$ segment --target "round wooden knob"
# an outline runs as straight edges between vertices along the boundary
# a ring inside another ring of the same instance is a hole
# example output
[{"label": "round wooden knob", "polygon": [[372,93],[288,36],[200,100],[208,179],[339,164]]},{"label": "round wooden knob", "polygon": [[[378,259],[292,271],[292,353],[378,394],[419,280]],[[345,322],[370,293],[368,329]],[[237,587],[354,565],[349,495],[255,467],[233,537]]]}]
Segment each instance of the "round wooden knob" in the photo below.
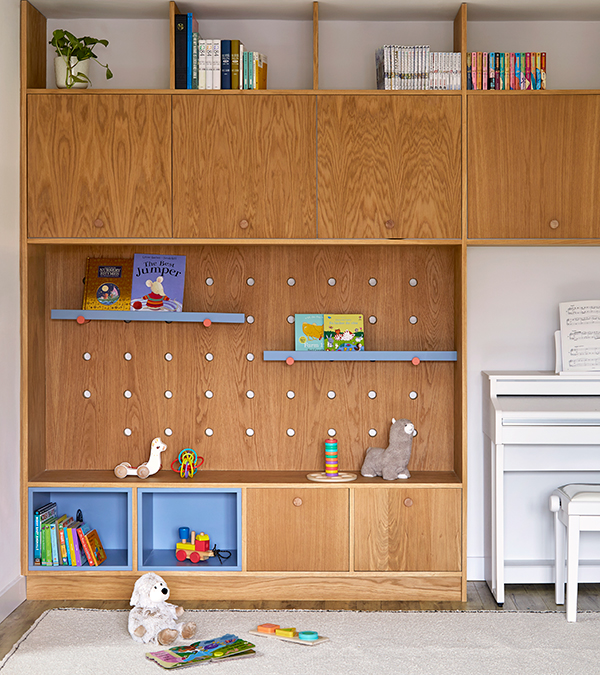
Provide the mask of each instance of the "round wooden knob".
[{"label": "round wooden knob", "polygon": [[249,223],[248,220],[244,219],[240,221],[239,226],[239,227],[243,229],[247,229],[249,227]]},{"label": "round wooden knob", "polygon": [[100,219],[96,219],[94,222],[94,226],[97,228],[101,228],[104,227],[104,222]]},{"label": "round wooden knob", "polygon": [[293,505],[297,507],[301,506],[303,502],[301,498],[297,497],[293,499]]},{"label": "round wooden knob", "polygon": [[406,498],[403,503],[407,507],[411,507],[413,504],[413,500],[410,498]]},{"label": "round wooden knob", "polygon": [[559,226],[559,221],[555,219],[552,219],[549,224],[551,229],[557,229]]},{"label": "round wooden knob", "polygon": [[390,219],[387,219],[385,223],[385,227],[388,229],[393,229],[395,225],[395,224],[394,220]]}]

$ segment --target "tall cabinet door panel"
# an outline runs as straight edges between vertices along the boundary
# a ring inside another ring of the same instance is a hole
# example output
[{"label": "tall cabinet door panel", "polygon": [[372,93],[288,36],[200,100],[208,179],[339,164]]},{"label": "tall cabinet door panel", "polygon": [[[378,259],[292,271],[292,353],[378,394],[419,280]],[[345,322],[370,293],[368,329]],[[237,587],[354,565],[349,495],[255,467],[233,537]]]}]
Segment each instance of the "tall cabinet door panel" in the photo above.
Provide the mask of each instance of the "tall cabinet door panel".
[{"label": "tall cabinet door panel", "polygon": [[431,488],[401,488],[355,489],[355,571],[461,571],[461,489]]},{"label": "tall cabinet door panel", "polygon": [[461,98],[457,96],[335,95],[318,95],[318,194],[319,198],[318,229],[319,238],[456,238],[461,236]]},{"label": "tall cabinet door panel", "polygon": [[247,517],[246,521],[247,567],[248,571],[349,571],[349,489],[307,488],[272,488],[260,489],[248,488],[247,493]]},{"label": "tall cabinet door panel", "polygon": [[171,116],[169,95],[140,95],[86,94],[39,95],[28,95],[27,165],[28,175],[28,236],[36,237],[170,237],[172,233],[171,198]]},{"label": "tall cabinet door panel", "polygon": [[600,236],[600,96],[571,94],[528,95],[470,96],[468,104],[468,238],[590,238]]},{"label": "tall cabinet door panel", "polygon": [[210,95],[188,96],[174,94],[173,101],[174,236],[182,238],[314,238],[316,234],[316,126],[315,97],[308,95]]}]

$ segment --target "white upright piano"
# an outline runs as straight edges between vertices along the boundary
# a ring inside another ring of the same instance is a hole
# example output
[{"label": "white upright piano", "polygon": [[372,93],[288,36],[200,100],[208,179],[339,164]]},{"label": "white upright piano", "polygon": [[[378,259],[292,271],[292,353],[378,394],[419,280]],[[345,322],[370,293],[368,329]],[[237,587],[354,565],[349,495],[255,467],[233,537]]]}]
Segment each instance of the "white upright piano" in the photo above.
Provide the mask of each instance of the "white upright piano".
[{"label": "white upright piano", "polygon": [[[525,474],[530,479],[540,472],[555,472],[556,480],[554,487],[571,481],[570,476],[576,476],[580,482],[600,482],[600,374],[558,374],[540,371],[526,372],[483,372],[483,430],[487,445],[486,449],[490,495],[488,524],[491,519],[486,556],[486,580],[498,604],[503,605],[505,596],[505,583],[553,582],[553,560],[549,557],[544,560],[507,560],[505,556],[506,535],[512,533],[506,528],[519,527],[519,522],[510,523],[505,521],[506,504],[505,481],[509,472],[530,472]],[[539,498],[536,503],[540,528],[549,529],[552,521],[550,511],[539,508]],[[588,481],[581,481],[580,472],[590,472]],[[534,567],[546,570],[535,577],[532,572]],[[527,478],[522,483],[522,491],[527,489]],[[554,483],[552,475],[549,482]]]}]

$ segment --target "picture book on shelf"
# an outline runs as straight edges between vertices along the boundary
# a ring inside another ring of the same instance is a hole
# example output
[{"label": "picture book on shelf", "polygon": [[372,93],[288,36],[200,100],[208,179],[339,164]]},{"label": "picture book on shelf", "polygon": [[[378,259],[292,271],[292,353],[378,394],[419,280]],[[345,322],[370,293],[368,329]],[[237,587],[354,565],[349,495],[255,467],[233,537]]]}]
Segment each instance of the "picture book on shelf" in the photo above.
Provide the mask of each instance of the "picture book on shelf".
[{"label": "picture book on shelf", "polygon": [[208,640],[194,642],[188,645],[177,645],[161,651],[146,653],[145,657],[166,669],[178,668],[209,661],[219,661],[252,656],[256,654],[253,643],[243,640],[232,634],[227,634],[220,637]]},{"label": "picture book on shelf", "polygon": [[42,524],[47,520],[56,516],[57,514],[57,506],[55,502],[51,502],[44,505],[34,511],[34,565],[41,565],[41,540]]},{"label": "picture book on shelf", "polygon": [[324,322],[323,314],[295,314],[295,351],[324,351],[324,332],[323,328]]},{"label": "picture book on shelf", "polygon": [[324,314],[324,329],[325,351],[357,351],[364,350],[364,320],[362,314]]},{"label": "picture book on shelf", "polygon": [[186,257],[179,255],[173,255],[135,254],[133,262],[133,278],[131,290],[131,311],[162,311],[181,312],[183,307]]},{"label": "picture book on shelf", "polygon": [[93,564],[97,566],[106,560],[107,556],[96,529],[92,529],[85,534],[85,538],[88,544],[91,556],[93,560]]},{"label": "picture book on shelf", "polygon": [[111,259],[87,258],[83,306],[83,310],[101,310],[128,311],[130,307],[132,282],[133,259]]}]

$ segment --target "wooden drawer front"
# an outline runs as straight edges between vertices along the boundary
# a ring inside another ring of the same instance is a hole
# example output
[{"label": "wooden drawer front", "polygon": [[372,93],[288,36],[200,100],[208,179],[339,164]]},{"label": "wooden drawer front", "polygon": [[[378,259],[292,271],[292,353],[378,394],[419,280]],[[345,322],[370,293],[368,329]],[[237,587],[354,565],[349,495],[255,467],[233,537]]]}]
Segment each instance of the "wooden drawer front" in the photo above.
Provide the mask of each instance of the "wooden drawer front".
[{"label": "wooden drawer front", "polygon": [[456,489],[406,488],[355,489],[355,571],[459,571],[461,567],[461,489]]},{"label": "wooden drawer front", "polygon": [[204,238],[316,238],[316,178],[315,173],[316,151],[316,117],[314,96],[191,96],[173,95],[173,116],[174,236]]},{"label": "wooden drawer front", "polygon": [[252,571],[349,571],[349,498],[347,488],[269,489],[247,489],[246,545],[247,549],[247,570]]},{"label": "wooden drawer front", "polygon": [[468,238],[596,238],[600,236],[600,122],[600,95],[536,95],[528,96],[473,96],[468,103]]},{"label": "wooden drawer front", "polygon": [[455,238],[461,236],[461,101],[459,97],[413,96],[408,97],[356,95],[318,95],[318,156],[319,238]]},{"label": "wooden drawer front", "polygon": [[171,118],[169,95],[28,95],[28,236],[36,237],[170,237],[172,233],[171,214]]}]

